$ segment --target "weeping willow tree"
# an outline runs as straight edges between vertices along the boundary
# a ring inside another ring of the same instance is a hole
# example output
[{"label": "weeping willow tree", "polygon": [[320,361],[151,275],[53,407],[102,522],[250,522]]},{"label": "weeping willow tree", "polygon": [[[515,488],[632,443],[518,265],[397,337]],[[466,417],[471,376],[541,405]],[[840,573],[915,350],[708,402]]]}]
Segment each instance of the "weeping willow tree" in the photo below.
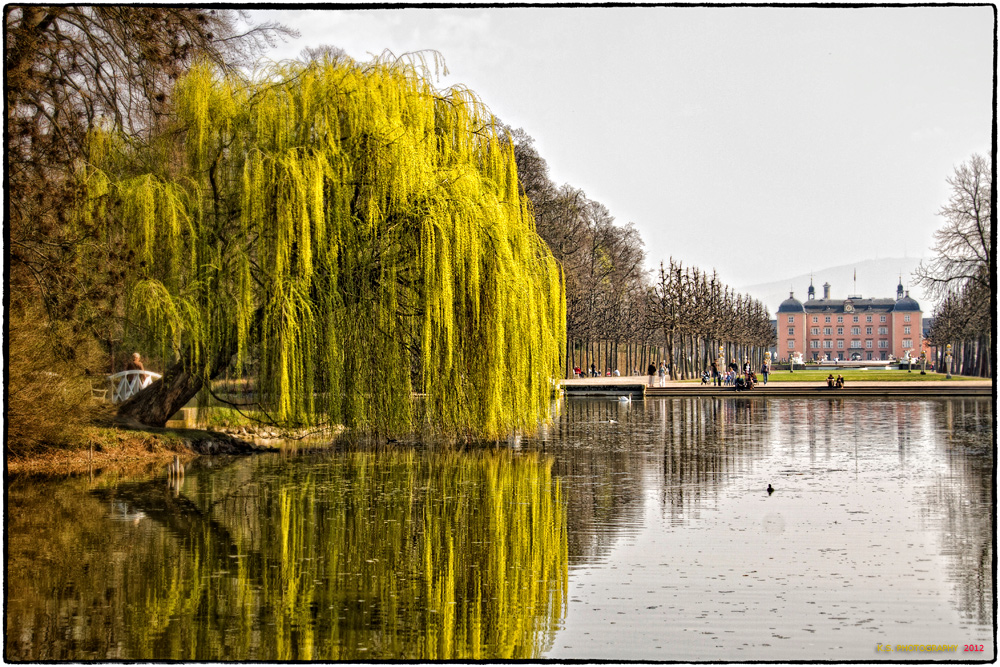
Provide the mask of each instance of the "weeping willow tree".
[{"label": "weeping willow tree", "polygon": [[530,428],[545,412],[565,335],[565,305],[561,269],[536,232],[527,200],[520,195],[511,143],[473,93],[464,89],[436,90],[423,60],[382,58],[365,65],[346,61],[281,64],[250,81],[223,75],[208,66],[195,67],[175,86],[171,125],[145,146],[129,145],[109,134],[98,135],[86,175],[89,195],[84,215],[103,215],[115,221],[108,229],[134,250],[134,269],[126,279],[128,320],[175,363],[162,379],[121,408],[122,415],[159,426],[224,368],[253,377],[259,408],[279,423],[314,423],[326,420],[380,435],[405,431],[414,424],[413,392],[426,394],[424,419],[447,430],[495,438],[517,428]]}]

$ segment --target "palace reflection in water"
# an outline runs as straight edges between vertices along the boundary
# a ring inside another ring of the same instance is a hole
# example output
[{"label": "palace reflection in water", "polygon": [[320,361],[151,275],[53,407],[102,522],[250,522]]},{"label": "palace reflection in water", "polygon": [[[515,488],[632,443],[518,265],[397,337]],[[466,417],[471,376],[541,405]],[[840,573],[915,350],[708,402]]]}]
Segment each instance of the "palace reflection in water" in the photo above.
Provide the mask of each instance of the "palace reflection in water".
[{"label": "palace reflection in water", "polygon": [[555,421],[512,446],[453,452],[439,447],[354,451],[330,450],[196,461],[178,485],[165,480],[11,480],[8,490],[7,658],[13,660],[170,658],[184,660],[630,658],[665,660],[818,659],[865,659],[876,641],[904,641],[910,628],[936,628],[939,642],[992,641],[992,403],[987,400],[755,399],[704,397],[627,402],[577,399],[561,401]]}]

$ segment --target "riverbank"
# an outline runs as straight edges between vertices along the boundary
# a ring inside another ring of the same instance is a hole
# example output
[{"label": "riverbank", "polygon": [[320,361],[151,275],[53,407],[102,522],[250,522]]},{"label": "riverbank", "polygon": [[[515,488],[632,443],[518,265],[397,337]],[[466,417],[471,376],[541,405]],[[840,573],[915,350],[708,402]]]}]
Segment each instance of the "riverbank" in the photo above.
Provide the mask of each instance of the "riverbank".
[{"label": "riverbank", "polygon": [[7,451],[5,461],[8,474],[84,474],[108,468],[148,467],[171,462],[176,456],[185,462],[201,454],[229,454],[242,455],[265,451],[277,451],[274,447],[258,444],[215,431],[180,428],[173,429],[136,426],[121,424],[83,426],[78,446],[38,450],[20,455]]}]

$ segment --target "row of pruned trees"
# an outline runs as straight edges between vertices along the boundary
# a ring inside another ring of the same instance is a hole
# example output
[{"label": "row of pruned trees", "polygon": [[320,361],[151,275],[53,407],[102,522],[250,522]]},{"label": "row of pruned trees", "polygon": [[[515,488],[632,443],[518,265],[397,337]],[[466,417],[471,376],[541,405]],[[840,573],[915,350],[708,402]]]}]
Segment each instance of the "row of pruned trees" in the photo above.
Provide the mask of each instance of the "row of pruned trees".
[{"label": "row of pruned trees", "polygon": [[508,128],[514,147],[520,182],[532,205],[538,232],[562,266],[565,275],[567,324],[566,371],[569,375],[573,367],[619,368],[623,373],[653,356],[651,334],[646,324],[644,297],[649,284],[642,264],[645,257],[642,238],[633,224],[617,225],[614,218],[605,206],[588,198],[582,190],[568,185],[557,186],[549,177],[547,164],[535,149],[532,138],[521,129],[512,130]]},{"label": "row of pruned trees", "polygon": [[774,338],[767,309],[761,303],[734,292],[717,278],[669,259],[669,266],[662,265],[658,276],[651,276],[644,268],[645,253],[642,238],[633,224],[619,225],[604,205],[588,198],[583,191],[568,185],[557,186],[549,177],[547,164],[534,148],[533,141],[522,129],[510,130],[521,183],[533,206],[537,229],[563,267],[565,274],[567,309],[566,373],[571,376],[574,367],[644,374],[649,363],[667,362],[674,378],[689,378],[703,371],[718,356],[720,344],[726,359],[749,360],[758,367]]},{"label": "row of pruned trees", "polygon": [[992,332],[994,307],[985,307],[991,303],[991,290],[981,281],[970,281],[964,285],[946,294],[937,306],[933,323],[930,328],[929,338],[935,349],[937,368],[943,368],[948,345],[952,346],[952,372],[957,374],[993,377]]},{"label": "row of pruned trees", "polygon": [[996,275],[993,259],[991,212],[992,202],[992,163],[989,158],[976,154],[967,162],[959,166],[947,181],[951,188],[950,201],[938,212],[946,221],[935,233],[935,258],[917,268],[916,278],[938,302],[929,338],[936,351],[936,366],[943,367],[948,344],[952,346],[952,373],[992,377],[994,363],[992,334],[996,305],[994,300]]},{"label": "row of pruned trees", "polygon": [[775,337],[767,308],[759,301],[735,292],[720,281],[714,271],[711,275],[694,267],[686,267],[671,257],[666,265],[661,262],[656,281],[649,293],[648,324],[660,330],[672,379],[685,379],[696,376],[706,369],[721,355],[726,363],[736,361],[739,365],[749,361],[756,370],[763,363],[767,350],[774,345]]}]

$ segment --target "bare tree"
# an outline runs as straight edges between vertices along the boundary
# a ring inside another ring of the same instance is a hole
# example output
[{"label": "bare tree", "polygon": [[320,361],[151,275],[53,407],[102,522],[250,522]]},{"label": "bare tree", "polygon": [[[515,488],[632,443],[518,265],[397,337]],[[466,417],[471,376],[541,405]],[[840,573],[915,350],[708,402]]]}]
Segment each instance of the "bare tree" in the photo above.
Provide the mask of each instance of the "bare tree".
[{"label": "bare tree", "polygon": [[949,202],[937,213],[945,219],[945,224],[935,232],[935,257],[926,264],[922,263],[915,272],[915,278],[934,296],[940,297],[956,286],[975,282],[995,292],[991,218],[991,196],[992,161],[988,158],[975,153],[968,161],[955,169],[955,174],[946,180],[953,190]]},{"label": "bare tree", "polygon": [[959,373],[991,377],[995,374],[992,341],[995,307],[996,281],[992,232],[992,161],[988,158],[975,153],[967,162],[959,166],[947,181],[952,190],[948,203],[938,212],[946,221],[935,233],[935,257],[927,263],[922,263],[914,274],[919,283],[928,288],[931,295],[939,299],[929,337],[941,356],[949,343],[953,346],[956,367]]}]

